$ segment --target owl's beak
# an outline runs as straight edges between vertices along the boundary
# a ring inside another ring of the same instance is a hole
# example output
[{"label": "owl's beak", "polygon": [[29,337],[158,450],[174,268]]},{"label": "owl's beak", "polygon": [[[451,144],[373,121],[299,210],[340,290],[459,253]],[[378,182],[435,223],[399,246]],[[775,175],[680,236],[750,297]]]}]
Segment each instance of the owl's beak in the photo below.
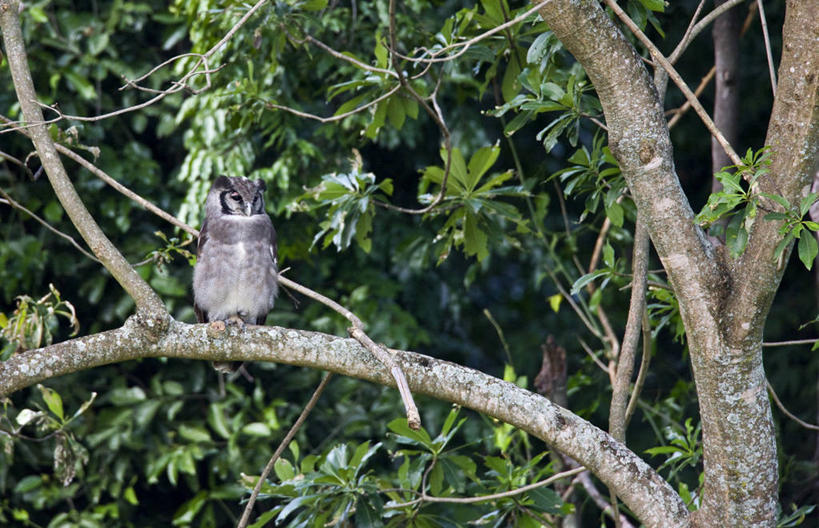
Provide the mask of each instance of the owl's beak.
[{"label": "owl's beak", "polygon": [[251,216],[252,214],[252,209],[251,211],[252,203],[250,203],[246,202],[244,205],[245,211],[245,215],[247,216]]}]

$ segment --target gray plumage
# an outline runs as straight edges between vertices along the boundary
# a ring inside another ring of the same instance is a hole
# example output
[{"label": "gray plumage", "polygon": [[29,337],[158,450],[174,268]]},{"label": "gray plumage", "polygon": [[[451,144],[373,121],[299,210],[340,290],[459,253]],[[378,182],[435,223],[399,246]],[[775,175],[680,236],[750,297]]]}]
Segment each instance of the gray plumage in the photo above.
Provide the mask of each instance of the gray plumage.
[{"label": "gray plumage", "polygon": [[246,178],[220,176],[213,183],[206,200],[205,215],[198,241],[197,259],[193,279],[194,306],[198,321],[203,322],[240,318],[243,322],[251,324],[264,324],[267,314],[272,309],[278,291],[276,233],[270,217],[265,213],[263,192],[267,188],[262,180],[251,181]]}]

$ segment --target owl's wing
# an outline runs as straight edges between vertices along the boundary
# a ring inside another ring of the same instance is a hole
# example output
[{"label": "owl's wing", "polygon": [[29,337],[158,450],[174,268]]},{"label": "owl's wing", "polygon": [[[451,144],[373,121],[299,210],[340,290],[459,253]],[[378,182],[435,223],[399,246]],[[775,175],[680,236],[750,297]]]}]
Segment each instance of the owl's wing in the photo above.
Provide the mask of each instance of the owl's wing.
[{"label": "owl's wing", "polygon": [[[209,241],[209,236],[207,226],[207,218],[205,218],[201,227],[197,243],[197,250],[196,254],[197,260],[201,257],[205,244]],[[197,320],[200,323],[208,322],[207,314],[194,302],[194,309]]]}]

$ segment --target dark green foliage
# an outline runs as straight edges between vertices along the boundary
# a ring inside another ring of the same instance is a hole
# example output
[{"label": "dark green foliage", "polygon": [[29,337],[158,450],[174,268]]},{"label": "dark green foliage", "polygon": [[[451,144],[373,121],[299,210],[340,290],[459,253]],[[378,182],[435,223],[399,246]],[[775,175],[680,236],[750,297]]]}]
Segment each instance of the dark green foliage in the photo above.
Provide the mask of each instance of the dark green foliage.
[{"label": "dark green foliage", "polygon": [[[396,2],[396,42],[401,55],[425,58],[463,52],[455,61],[428,63],[397,60],[407,86],[391,74],[388,2],[278,1],[265,4],[207,63],[213,73],[193,77],[192,86],[143,109],[98,121],[61,120],[51,125],[52,134],[123,184],[196,228],[207,189],[218,174],[264,179],[268,185],[267,204],[279,234],[279,256],[288,276],[335,299],[361,317],[374,340],[474,366],[527,388],[539,371],[541,345],[550,333],[568,352],[568,399],[574,413],[606,427],[610,380],[591,357],[607,363],[612,355],[597,313],[602,306],[620,335],[626,315],[635,206],[601,128],[602,110],[586,74],[535,14],[464,50],[460,44],[526,13],[532,6],[503,0],[482,0],[466,7],[456,2]],[[317,383],[319,373],[278,365],[251,365],[252,380],[228,379],[223,388],[208,364],[174,360],[142,360],[78,373],[11,395],[0,414],[0,524],[12,526],[235,526],[248,490]],[[599,511],[581,494],[564,503],[555,484],[488,501],[462,504],[417,501],[421,497],[474,497],[513,490],[558,472],[560,464],[541,442],[512,427],[420,397],[424,431],[408,430],[395,391],[337,378],[262,489],[253,526],[463,526],[467,523],[527,527],[577,511],[588,525],[599,525]],[[149,100],[154,94],[119,87],[178,54],[210,51],[251,7],[239,2],[100,2],[80,6],[60,0],[28,3],[23,18],[30,63],[41,101],[71,115],[96,116]],[[28,215],[0,202],[0,316],[2,360],[21,349],[69,338],[75,313],[83,335],[121,325],[134,305],[102,268]],[[698,506],[701,462],[695,392],[685,359],[684,334],[676,300],[655,258],[649,275],[653,365],[629,433],[629,445],[660,469],[693,509]],[[153,216],[70,161],[66,168],[93,216],[179,320],[193,322],[190,288],[193,239]],[[749,225],[766,199],[765,219],[782,221],[783,246],[797,238],[799,255],[808,267],[816,254],[815,224],[804,217],[815,196],[798,205],[754,192],[753,182],[767,171],[766,151],[750,151],[741,167],[719,173],[725,189],[711,197],[697,220],[716,226],[725,218],[727,242],[735,256],[743,250]],[[24,137],[5,132],[1,150],[25,162],[0,164],[0,190],[81,243],[45,179]],[[794,370],[781,355],[772,358],[772,380],[806,417],[814,410],[816,356],[797,356],[808,368]],[[298,308],[283,294],[267,323],[344,334],[348,321],[302,298]],[[783,503],[807,504],[798,490],[812,473],[803,432],[781,438],[785,458]],[[788,308],[770,319],[769,333],[785,337],[812,316],[803,307],[813,305],[804,271],[790,279]],[[663,14],[687,6],[644,0],[626,3],[637,24],[680,37],[688,13]],[[155,90],[168,89],[198,58],[178,57],[137,84]],[[0,68],[0,115],[19,118],[8,69]],[[587,267],[604,222],[609,224],[595,269]],[[435,96],[451,141],[425,108]],[[693,196],[711,184],[707,170],[697,168],[706,178],[685,181]],[[800,521],[811,509],[788,509],[781,526]],[[679,126],[690,139],[705,135],[693,120]],[[764,128],[764,105],[743,117]],[[345,61],[326,53],[316,40],[359,62]],[[11,329],[22,320],[31,323],[20,340]],[[417,210],[435,204],[423,215],[400,214],[394,207]],[[677,149],[678,163],[685,166],[693,154]],[[306,119],[282,107],[323,118]]]}]

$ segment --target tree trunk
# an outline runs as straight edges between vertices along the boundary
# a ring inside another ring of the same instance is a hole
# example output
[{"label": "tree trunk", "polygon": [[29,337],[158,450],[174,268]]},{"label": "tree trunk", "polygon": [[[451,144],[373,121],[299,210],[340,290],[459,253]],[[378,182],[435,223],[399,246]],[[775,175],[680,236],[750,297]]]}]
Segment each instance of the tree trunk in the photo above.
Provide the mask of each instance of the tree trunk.
[{"label": "tree trunk", "polygon": [[[713,118],[716,126],[720,129],[727,140],[733,145],[738,145],[739,89],[738,85],[739,65],[739,44],[741,24],[739,9],[735,8],[727,11],[721,15],[715,20],[712,33],[714,47],[715,81],[714,113]],[[722,168],[732,163],[718,142],[712,138],[711,145],[712,173],[716,173]],[[714,177],[712,185],[712,193],[721,190],[721,185]],[[715,8],[728,0],[714,0]]]},{"label": "tree trunk", "polygon": [[[776,517],[778,467],[773,423],[765,383],[761,344],[765,320],[783,271],[774,258],[774,249],[781,238],[779,222],[756,221],[752,226],[746,253],[735,261],[714,249],[693,221],[693,214],[675,173],[668,131],[657,93],[638,54],[596,1],[551,0],[543,3],[540,12],[556,35],[583,66],[596,89],[606,116],[611,150],[617,158],[638,209],[645,214],[652,239],[678,299],[685,327],[699,400],[702,425],[705,480],[701,509],[692,516],[692,525],[707,527],[773,527]],[[819,124],[819,46],[815,45],[819,22],[812,11],[815,2],[788,2],[780,80],[766,143],[772,147],[771,175],[758,182],[763,191],[783,196],[792,204],[804,196],[816,165]]]}]

